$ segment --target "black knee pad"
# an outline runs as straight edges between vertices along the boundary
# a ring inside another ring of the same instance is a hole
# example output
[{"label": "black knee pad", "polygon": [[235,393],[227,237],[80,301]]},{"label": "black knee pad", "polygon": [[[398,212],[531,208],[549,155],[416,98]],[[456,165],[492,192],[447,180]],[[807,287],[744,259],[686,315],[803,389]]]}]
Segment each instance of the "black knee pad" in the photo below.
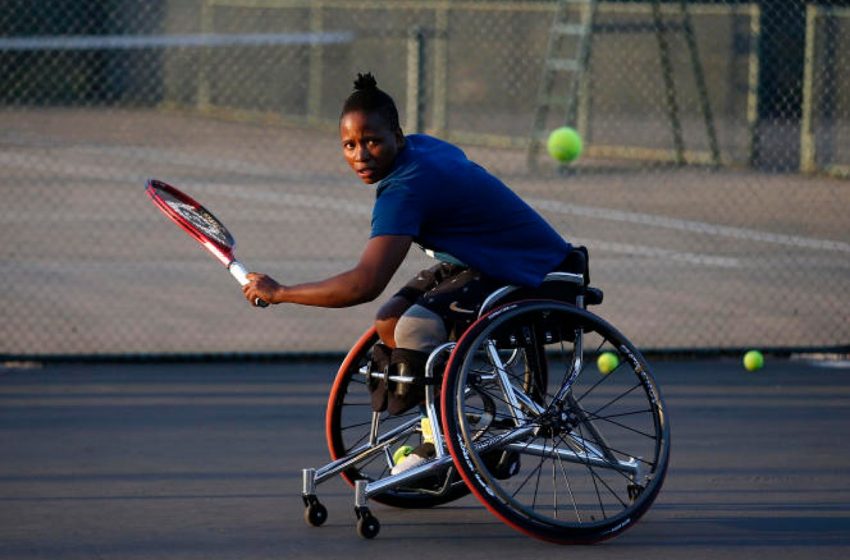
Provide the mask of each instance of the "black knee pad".
[{"label": "black knee pad", "polygon": [[381,412],[387,409],[387,384],[386,375],[389,369],[391,359],[392,349],[384,344],[378,343],[373,346],[371,356],[371,361],[369,367],[369,371],[384,374],[384,378],[376,378],[370,376],[367,380],[367,386],[371,395],[371,405],[373,410],[377,412]]},{"label": "black knee pad", "polygon": [[425,397],[425,368],[429,354],[425,352],[401,348],[397,348],[392,351],[388,373],[388,378],[394,376],[403,376],[412,378],[411,382],[388,381],[388,388],[387,397],[388,401],[387,410],[389,414],[394,415],[401,414],[422,403]]}]

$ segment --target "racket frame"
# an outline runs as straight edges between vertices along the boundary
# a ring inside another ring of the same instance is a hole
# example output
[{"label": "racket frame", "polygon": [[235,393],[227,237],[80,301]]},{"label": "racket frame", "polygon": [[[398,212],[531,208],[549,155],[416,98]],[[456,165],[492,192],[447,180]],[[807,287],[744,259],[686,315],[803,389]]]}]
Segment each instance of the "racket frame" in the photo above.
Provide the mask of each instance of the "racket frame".
[{"label": "racket frame", "polygon": [[[234,251],[236,244],[235,238],[216,216],[192,197],[169,184],[157,179],[151,178],[146,181],[146,193],[159,210],[194,239],[226,267],[232,276],[243,286],[249,283],[247,276],[248,272],[244,265],[235,258]],[[218,226],[230,243],[225,244],[204,234],[189,220],[158,195],[157,190],[165,191],[180,202],[192,207],[210,217]],[[264,307],[268,303],[257,298],[257,305]]]}]

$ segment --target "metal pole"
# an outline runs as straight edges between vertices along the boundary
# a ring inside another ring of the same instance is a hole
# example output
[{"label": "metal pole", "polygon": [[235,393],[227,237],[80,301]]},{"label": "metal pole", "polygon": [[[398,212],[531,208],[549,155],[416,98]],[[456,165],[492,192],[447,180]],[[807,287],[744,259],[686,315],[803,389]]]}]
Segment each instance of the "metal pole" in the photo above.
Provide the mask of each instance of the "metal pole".
[{"label": "metal pole", "polygon": [[809,4],[806,8],[805,54],[804,59],[802,115],[800,145],[800,171],[806,173],[814,172],[816,166],[815,157],[815,141],[813,131],[813,113],[814,107],[813,98],[814,94],[813,81],[813,68],[815,53],[815,27],[818,9],[816,5]]},{"label": "metal pole", "polygon": [[691,59],[691,63],[695,78],[708,137],[711,156],[713,165],[720,165],[720,155],[713,115],[709,100],[707,86],[699,54],[692,23],[686,0],[681,0],[680,5],[686,40]]},{"label": "metal pole", "polygon": [[[202,111],[208,109],[211,103],[210,83],[208,74],[210,61],[209,58],[209,47],[202,47],[199,53],[199,61],[197,75],[196,108]],[[212,33],[213,27],[212,7],[209,0],[202,0],[200,10],[200,32],[204,34]]]},{"label": "metal pole", "polygon": [[761,32],[760,9],[757,4],[752,4],[750,8],[750,39],[748,61],[747,117],[749,140],[749,166],[755,166],[759,158],[759,146],[760,142],[759,135],[759,81],[760,77],[759,46]]},{"label": "metal pole", "polygon": [[424,78],[425,70],[425,33],[421,27],[416,26],[410,29],[407,48],[407,96],[406,127],[409,133],[415,133],[424,131],[424,88],[425,82]]},{"label": "metal pole", "polygon": [[[321,116],[322,96],[323,60],[324,50],[321,44],[317,43],[310,46],[308,66],[307,116],[309,122],[319,122]],[[314,33],[320,33],[323,29],[323,7],[321,2],[315,1],[311,4],[310,11],[310,30]]]},{"label": "metal pole", "polygon": [[667,29],[662,17],[660,4],[659,0],[653,0],[652,4],[656,35],[659,46],[661,64],[666,93],[667,102],[673,135],[676,162],[679,166],[685,163],[684,154],[684,144],[678,110],[675,86],[666,33]]},{"label": "metal pole", "polygon": [[448,119],[447,115],[448,95],[447,89],[448,79],[448,41],[450,6],[449,1],[444,1],[436,9],[435,19],[436,25],[433,46],[434,67],[432,108],[432,127],[436,135],[443,134],[447,126]]}]

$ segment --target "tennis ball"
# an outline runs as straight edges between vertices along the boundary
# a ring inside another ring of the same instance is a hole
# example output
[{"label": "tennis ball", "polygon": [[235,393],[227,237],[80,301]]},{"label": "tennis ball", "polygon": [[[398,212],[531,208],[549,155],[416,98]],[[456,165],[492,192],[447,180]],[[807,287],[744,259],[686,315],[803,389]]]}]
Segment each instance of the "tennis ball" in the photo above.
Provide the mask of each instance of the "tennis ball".
[{"label": "tennis ball", "polygon": [[597,358],[597,365],[598,369],[603,375],[607,375],[619,366],[619,360],[616,354],[612,352],[604,352]]},{"label": "tennis ball", "polygon": [[548,151],[551,157],[560,162],[571,162],[579,157],[583,148],[583,143],[580,135],[572,128],[564,126],[553,130],[548,137],[547,146]]},{"label": "tennis ball", "polygon": [[404,445],[399,448],[393,453],[393,462],[395,466],[406,457],[413,452],[413,447],[409,445]]},{"label": "tennis ball", "polygon": [[748,371],[754,371],[758,370],[762,368],[764,364],[764,358],[761,352],[757,350],[751,350],[746,352],[743,358],[743,364],[744,368]]}]

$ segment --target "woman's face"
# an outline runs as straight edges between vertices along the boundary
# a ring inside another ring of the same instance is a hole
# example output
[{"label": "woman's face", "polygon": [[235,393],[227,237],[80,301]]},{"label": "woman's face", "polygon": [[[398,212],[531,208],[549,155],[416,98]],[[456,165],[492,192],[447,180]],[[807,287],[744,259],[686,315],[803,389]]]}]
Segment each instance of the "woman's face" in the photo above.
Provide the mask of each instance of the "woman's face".
[{"label": "woman's face", "polygon": [[347,162],[364,183],[371,184],[378,182],[389,174],[398,153],[404,145],[404,138],[400,130],[394,130],[390,128],[383,117],[377,112],[365,113],[358,110],[344,114],[340,121],[340,134],[344,156]]}]

